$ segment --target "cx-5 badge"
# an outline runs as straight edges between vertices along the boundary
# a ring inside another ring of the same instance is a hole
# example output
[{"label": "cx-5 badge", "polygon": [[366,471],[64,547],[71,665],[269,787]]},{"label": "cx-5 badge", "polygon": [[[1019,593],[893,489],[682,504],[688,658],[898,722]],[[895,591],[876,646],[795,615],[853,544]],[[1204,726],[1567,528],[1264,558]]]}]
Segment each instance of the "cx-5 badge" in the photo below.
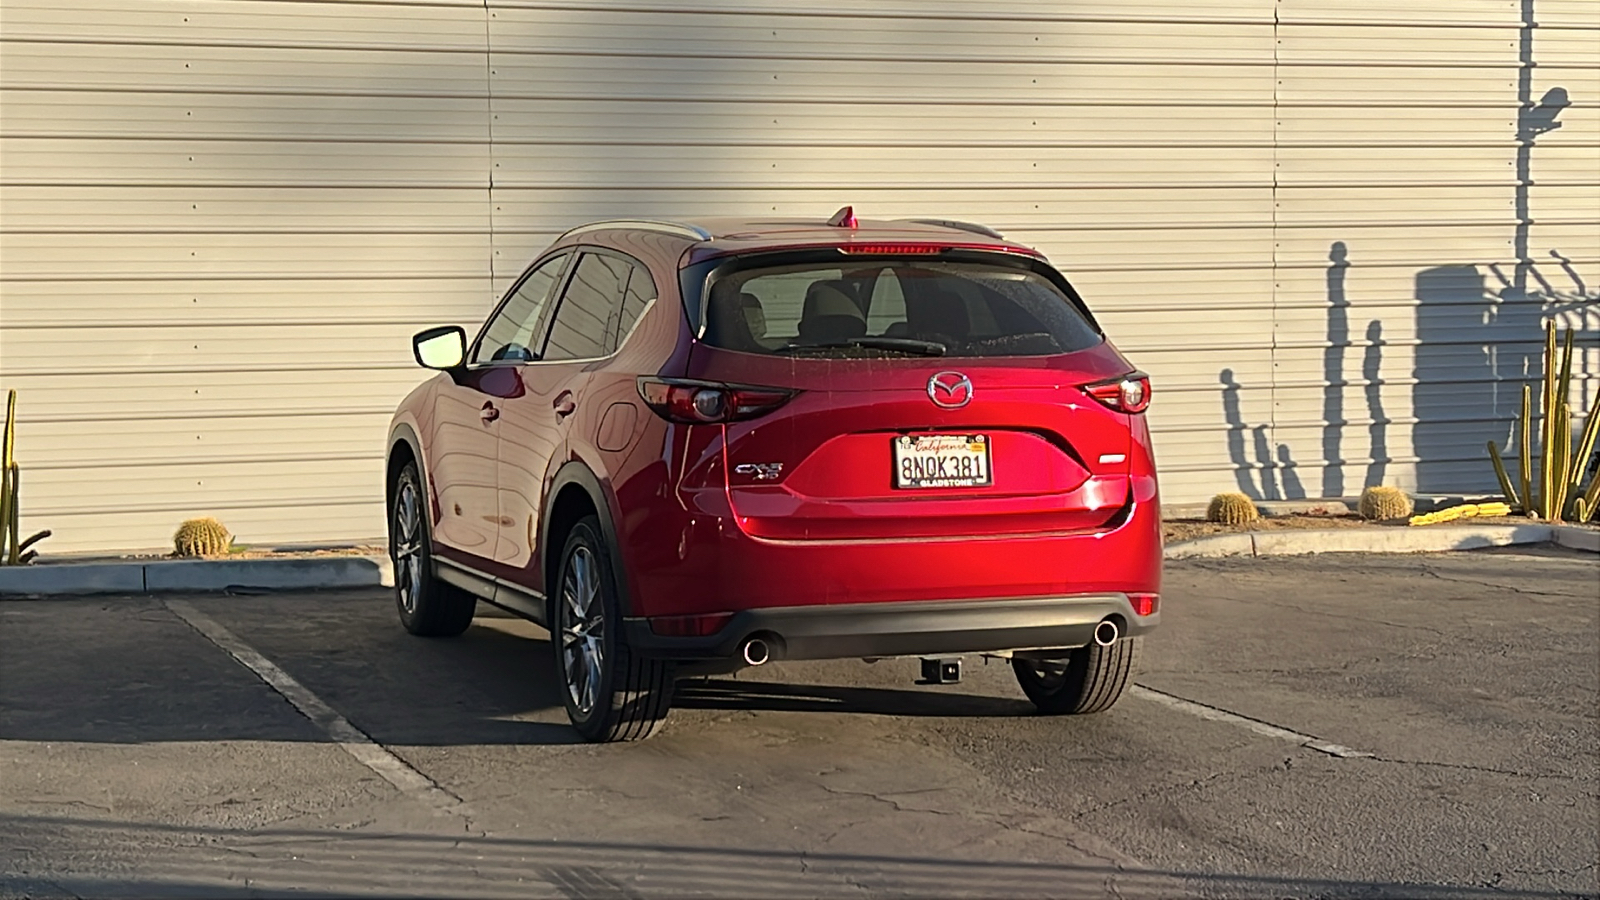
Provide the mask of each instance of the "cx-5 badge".
[{"label": "cx-5 badge", "polygon": [[748,463],[736,465],[734,469],[736,474],[752,477],[754,480],[761,481],[775,480],[780,476],[783,466],[781,462],[752,464]]},{"label": "cx-5 badge", "polygon": [[951,371],[944,371],[935,374],[928,380],[927,393],[934,405],[947,409],[955,409],[963,407],[969,403],[973,395],[972,380],[962,373]]}]

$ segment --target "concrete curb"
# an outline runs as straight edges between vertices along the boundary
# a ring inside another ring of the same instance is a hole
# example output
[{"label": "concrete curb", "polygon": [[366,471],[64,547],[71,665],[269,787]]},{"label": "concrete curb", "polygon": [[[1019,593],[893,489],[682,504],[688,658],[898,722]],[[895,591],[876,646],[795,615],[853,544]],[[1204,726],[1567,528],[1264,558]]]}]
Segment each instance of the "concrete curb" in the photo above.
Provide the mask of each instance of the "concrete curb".
[{"label": "concrete curb", "polygon": [[1574,549],[1600,553],[1600,532],[1568,526],[1554,526],[1532,523],[1526,525],[1486,525],[1399,527],[1376,529],[1298,530],[1266,531],[1220,535],[1169,544],[1164,557],[1169,560],[1247,556],[1257,557],[1342,552],[1397,553],[1440,552],[1512,545],[1550,543]]},{"label": "concrete curb", "polygon": [[385,555],[270,559],[226,560],[166,560],[76,564],[68,563],[0,568],[0,597],[101,594],[110,593],[138,594],[142,593],[299,590],[393,586],[392,563]]},{"label": "concrete curb", "polygon": [[[392,563],[385,555],[274,559],[64,563],[0,568],[0,598],[191,592],[306,590],[393,586]],[[1451,551],[1520,544],[1549,543],[1600,554],[1600,531],[1532,523],[1525,525],[1477,525],[1406,528],[1266,531],[1218,535],[1170,544],[1165,551],[1166,560],[1295,555],[1337,552],[1402,553]]]}]

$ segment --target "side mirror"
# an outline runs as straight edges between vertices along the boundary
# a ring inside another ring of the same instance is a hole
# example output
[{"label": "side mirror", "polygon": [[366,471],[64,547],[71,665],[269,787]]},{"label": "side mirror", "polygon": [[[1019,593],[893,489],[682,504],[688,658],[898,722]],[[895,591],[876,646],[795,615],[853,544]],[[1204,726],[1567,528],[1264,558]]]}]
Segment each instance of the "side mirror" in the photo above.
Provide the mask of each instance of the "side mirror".
[{"label": "side mirror", "polygon": [[458,369],[465,362],[466,336],[461,326],[436,326],[413,336],[413,347],[415,358],[420,365],[427,368],[448,371]]}]

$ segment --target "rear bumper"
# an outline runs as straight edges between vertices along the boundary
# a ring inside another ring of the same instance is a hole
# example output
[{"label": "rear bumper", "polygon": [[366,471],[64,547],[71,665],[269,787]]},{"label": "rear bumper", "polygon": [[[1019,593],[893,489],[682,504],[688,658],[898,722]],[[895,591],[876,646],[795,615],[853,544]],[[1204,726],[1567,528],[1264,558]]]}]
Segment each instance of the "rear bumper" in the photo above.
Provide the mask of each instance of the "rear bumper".
[{"label": "rear bumper", "polygon": [[1094,627],[1107,618],[1115,620],[1123,634],[1136,636],[1152,630],[1159,622],[1159,613],[1139,618],[1125,593],[1110,592],[1057,597],[821,605],[752,609],[738,613],[719,633],[700,637],[667,637],[653,633],[646,618],[624,620],[630,648],[646,657],[682,660],[739,660],[744,643],[756,636],[767,642],[775,659],[805,660],[952,654],[1083,647],[1092,642]]},{"label": "rear bumper", "polygon": [[1126,521],[1107,530],[1063,534],[1037,533],[992,537],[858,541],[777,541],[753,537],[743,532],[727,507],[726,492],[705,492],[687,515],[642,516],[623,538],[622,557],[630,589],[628,615],[640,617],[754,612],[762,609],[872,607],[884,604],[1099,595],[1161,592],[1162,538],[1154,478],[1133,478],[1134,502]]}]

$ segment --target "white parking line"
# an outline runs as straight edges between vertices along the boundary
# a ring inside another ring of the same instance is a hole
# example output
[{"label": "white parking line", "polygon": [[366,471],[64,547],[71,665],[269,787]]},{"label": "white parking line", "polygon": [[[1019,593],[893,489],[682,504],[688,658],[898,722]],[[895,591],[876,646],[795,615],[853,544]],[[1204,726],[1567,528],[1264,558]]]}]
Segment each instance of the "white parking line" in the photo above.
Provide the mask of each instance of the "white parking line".
[{"label": "white parking line", "polygon": [[220,624],[185,601],[169,600],[163,603],[172,612],[258,677],[328,735],[339,746],[359,762],[389,782],[403,793],[437,811],[470,818],[471,812],[461,799],[449,793],[365,734],[304,686]]},{"label": "white parking line", "polygon": [[1322,740],[1314,736],[1301,733],[1146,687],[1136,685],[1129,689],[1130,695],[1162,704],[1169,707],[1204,719],[1237,725],[1259,735],[1286,741],[1338,758],[1374,758],[1375,754],[1354,749]]}]

